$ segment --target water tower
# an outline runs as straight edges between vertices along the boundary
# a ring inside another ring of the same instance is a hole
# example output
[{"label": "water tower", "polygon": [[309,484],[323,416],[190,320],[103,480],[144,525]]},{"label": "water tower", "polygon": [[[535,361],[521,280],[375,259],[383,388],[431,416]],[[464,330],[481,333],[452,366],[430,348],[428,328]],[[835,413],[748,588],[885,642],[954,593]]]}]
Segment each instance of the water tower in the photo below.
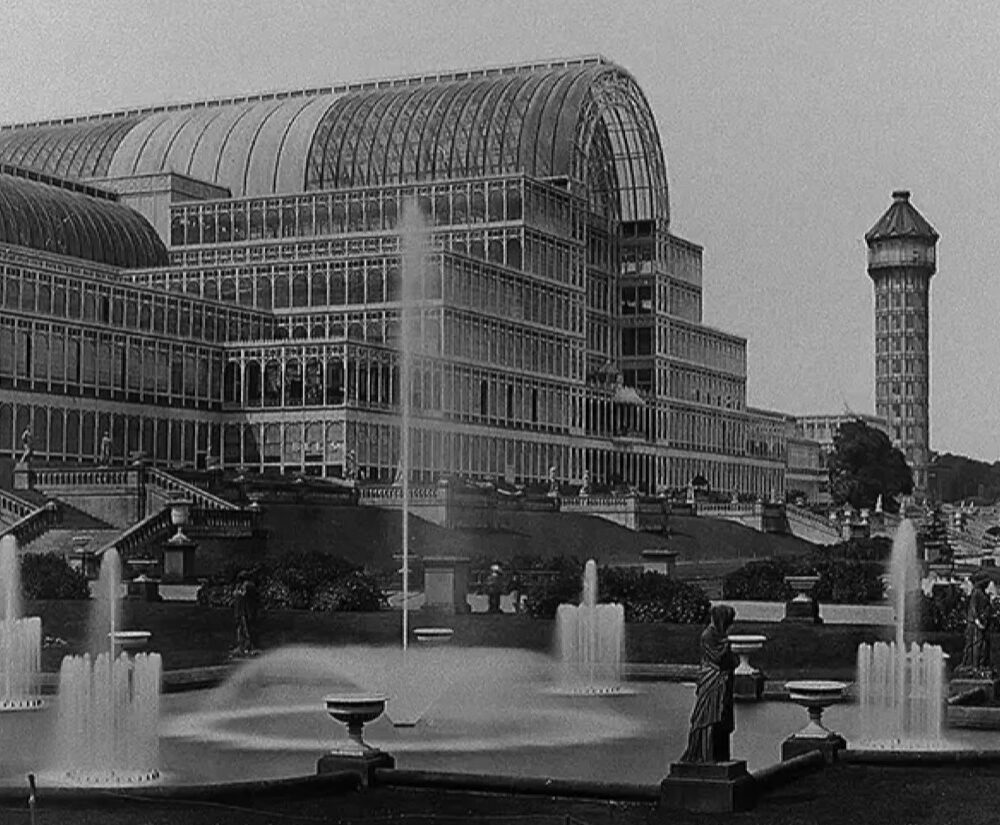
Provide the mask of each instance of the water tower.
[{"label": "water tower", "polygon": [[902,450],[913,472],[915,492],[926,494],[929,456],[929,290],[931,277],[936,272],[936,245],[939,235],[911,204],[909,191],[898,190],[893,193],[893,204],[865,236],[868,249],[868,273],[874,283],[875,303],[875,367],[876,413],[887,420],[891,441]]}]

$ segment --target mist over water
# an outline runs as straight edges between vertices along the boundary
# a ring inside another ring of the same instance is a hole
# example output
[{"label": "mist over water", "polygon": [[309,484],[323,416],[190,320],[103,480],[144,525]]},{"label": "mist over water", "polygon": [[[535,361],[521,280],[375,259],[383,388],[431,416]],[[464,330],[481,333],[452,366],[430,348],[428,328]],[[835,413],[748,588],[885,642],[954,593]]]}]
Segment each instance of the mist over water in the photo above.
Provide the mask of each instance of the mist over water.
[{"label": "mist over water", "polygon": [[7,620],[20,619],[23,613],[22,608],[21,580],[20,565],[18,555],[18,544],[16,538],[11,535],[5,535],[0,540],[0,612],[0,620]]}]

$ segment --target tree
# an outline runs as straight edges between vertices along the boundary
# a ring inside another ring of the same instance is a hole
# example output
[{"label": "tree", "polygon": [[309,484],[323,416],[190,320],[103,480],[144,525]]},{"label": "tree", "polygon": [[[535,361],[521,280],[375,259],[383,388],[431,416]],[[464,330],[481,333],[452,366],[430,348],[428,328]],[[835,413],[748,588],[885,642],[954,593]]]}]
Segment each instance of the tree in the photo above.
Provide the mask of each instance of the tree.
[{"label": "tree", "polygon": [[902,452],[892,445],[885,433],[864,423],[861,419],[841,425],[834,439],[834,447],[828,462],[831,495],[835,504],[840,505],[848,502],[855,508],[873,508],[879,495],[882,496],[883,509],[887,512],[896,512],[899,506],[894,497],[900,494],[907,495],[913,492],[912,474]]}]

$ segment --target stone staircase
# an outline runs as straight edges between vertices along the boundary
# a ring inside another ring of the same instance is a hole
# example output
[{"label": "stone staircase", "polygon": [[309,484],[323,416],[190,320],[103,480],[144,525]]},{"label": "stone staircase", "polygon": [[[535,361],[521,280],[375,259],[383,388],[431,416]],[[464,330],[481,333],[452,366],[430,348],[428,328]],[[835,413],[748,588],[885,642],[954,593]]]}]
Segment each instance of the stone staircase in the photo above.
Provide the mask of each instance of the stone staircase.
[{"label": "stone staircase", "polygon": [[22,549],[32,553],[44,553],[53,552],[63,554],[83,550],[92,552],[112,541],[123,531],[66,503],[59,503],[60,523],[25,544]]}]

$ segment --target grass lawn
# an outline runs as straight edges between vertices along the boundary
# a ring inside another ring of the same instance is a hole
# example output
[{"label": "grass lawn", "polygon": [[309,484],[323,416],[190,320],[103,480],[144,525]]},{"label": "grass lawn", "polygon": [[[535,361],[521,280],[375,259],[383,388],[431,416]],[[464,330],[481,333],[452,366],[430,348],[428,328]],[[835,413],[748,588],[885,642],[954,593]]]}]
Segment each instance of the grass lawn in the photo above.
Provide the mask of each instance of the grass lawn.
[{"label": "grass lawn", "polygon": [[[639,564],[643,549],[668,547],[679,552],[680,575],[701,575],[700,565],[708,563],[712,575],[721,575],[754,558],[803,554],[815,549],[809,542],[790,536],[764,534],[734,522],[709,518],[671,515],[668,534],[636,532],[600,518],[566,513],[525,512],[506,513],[498,530],[447,529],[416,517],[410,518],[410,549],[416,555],[460,555],[480,560],[504,562],[517,555],[566,556],[595,559],[602,564]],[[261,556],[279,556],[296,551],[322,549],[374,570],[391,570],[399,566],[392,556],[400,553],[402,525],[399,511],[369,507],[273,503],[265,508],[261,523],[268,533],[267,547]],[[199,571],[208,574],[231,560],[243,564],[251,563],[244,548],[223,548],[199,557]]]},{"label": "grass lawn", "polygon": [[[784,825],[862,823],[876,822],[882,825],[913,825],[917,823],[948,823],[952,825],[983,825],[996,822],[995,791],[1000,778],[1000,768],[995,766],[925,769],[839,765],[800,779],[763,797],[753,811],[731,815],[663,812],[648,804],[617,804],[538,797],[413,790],[379,787],[340,796],[247,800],[238,803],[150,802],[47,808],[42,801],[37,812],[37,822],[70,825],[167,825],[182,821],[189,825],[276,825],[280,823],[318,823],[389,822],[446,823],[474,822],[486,825],[612,825],[644,825],[664,822],[673,825]],[[4,822],[28,822],[27,811],[8,808],[0,812]]]},{"label": "grass lawn", "polygon": [[[779,679],[808,675],[832,678],[853,678],[858,643],[889,638],[892,629],[882,626],[825,625],[737,622],[734,633],[762,633],[769,638],[765,648],[753,660],[770,678]],[[235,641],[233,615],[228,609],[208,608],[189,603],[123,602],[123,627],[151,631],[151,649],[161,652],[167,670],[224,664]],[[316,613],[288,610],[265,613],[259,631],[264,650],[292,644],[354,644],[397,645],[400,637],[401,615],[397,610],[372,613]],[[433,624],[453,627],[455,645],[513,647],[544,652],[553,649],[554,622],[517,615],[471,614],[433,620]],[[697,663],[700,625],[630,624],[626,632],[626,661],[639,663]],[[52,601],[29,603],[26,613],[42,617],[44,635],[64,639],[66,646],[47,646],[43,652],[43,669],[55,672],[63,655],[85,650],[89,602]],[[960,634],[924,634],[921,638],[943,645],[953,658],[961,655],[962,639]],[[421,613],[411,614],[411,627],[421,626]]]}]

